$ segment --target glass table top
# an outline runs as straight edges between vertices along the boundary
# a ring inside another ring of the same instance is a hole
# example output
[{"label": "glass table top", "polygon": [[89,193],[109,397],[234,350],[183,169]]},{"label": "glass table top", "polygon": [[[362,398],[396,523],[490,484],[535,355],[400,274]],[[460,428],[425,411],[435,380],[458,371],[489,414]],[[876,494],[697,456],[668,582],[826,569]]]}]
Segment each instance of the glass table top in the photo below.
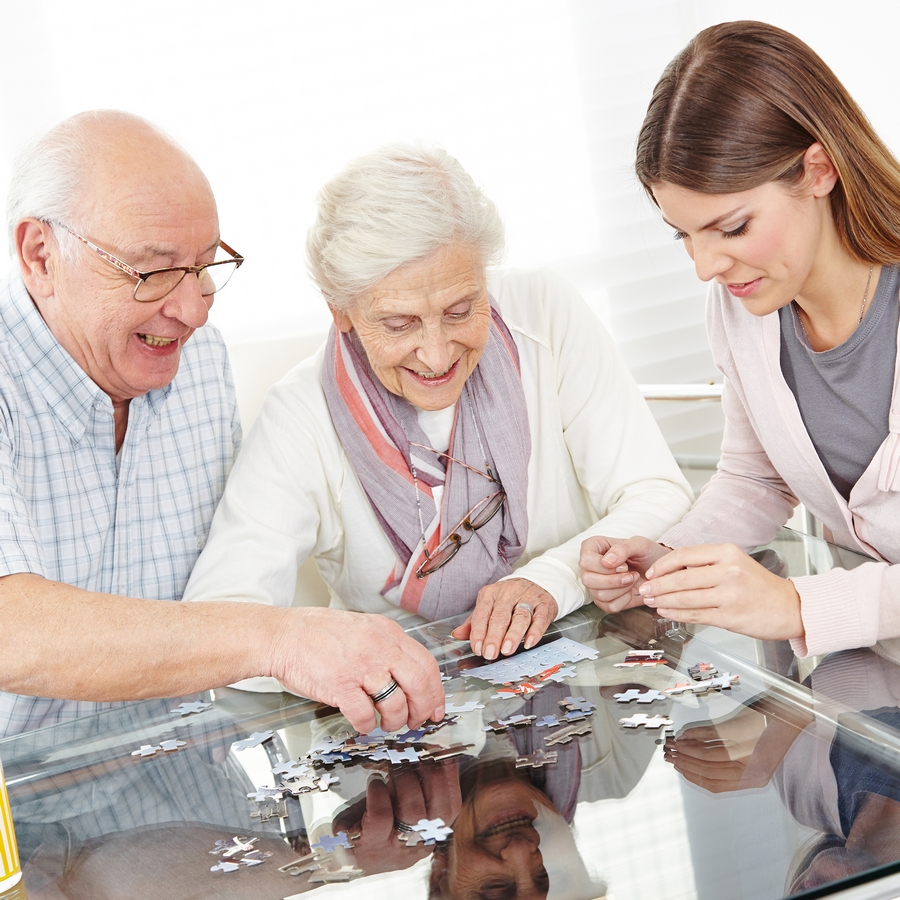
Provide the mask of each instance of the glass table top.
[{"label": "glass table top", "polygon": [[[803,896],[896,897],[900,855],[900,669],[871,650],[849,651],[814,660],[796,660],[787,645],[759,642],[712,628],[677,626],[642,608],[606,618],[590,606],[556,623],[538,648],[510,659],[497,671],[449,636],[454,621],[435,622],[410,631],[438,657],[451,701],[447,721],[411,733],[357,735],[337,712],[300,697],[223,689],[182,699],[136,703],[0,741],[24,873],[21,895],[31,898],[255,898],[280,900],[316,890],[328,897],[476,900],[699,898],[777,898],[804,891]],[[862,564],[865,558],[785,529],[757,558],[780,574],[806,574]]]}]

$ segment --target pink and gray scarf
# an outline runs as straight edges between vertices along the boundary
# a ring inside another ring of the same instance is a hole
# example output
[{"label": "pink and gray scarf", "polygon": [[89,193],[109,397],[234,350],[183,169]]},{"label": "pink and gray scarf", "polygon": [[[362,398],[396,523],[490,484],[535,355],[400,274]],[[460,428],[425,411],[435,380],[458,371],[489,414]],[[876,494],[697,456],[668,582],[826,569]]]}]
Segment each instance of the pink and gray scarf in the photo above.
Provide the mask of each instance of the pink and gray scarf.
[{"label": "pink and gray scarf", "polygon": [[[489,463],[508,495],[503,510],[475,533],[448,564],[420,580],[414,572],[424,562],[422,524],[430,554],[477,503],[497,488],[486,479],[429,450],[412,445],[431,443],[419,424],[416,409],[406,400],[388,391],[373,373],[356,334],[330,330],[322,376],[325,397],[337,433],[384,532],[397,554],[398,562],[386,576],[382,595],[390,602],[433,621],[473,609],[479,589],[509,574],[524,550],[528,529],[526,500],[531,442],[517,347],[493,300],[489,341],[457,404],[448,453],[483,472],[485,462],[478,439],[479,434]],[[441,507],[438,511],[431,488],[444,485]],[[365,554],[365,547],[353,547],[349,552]]]}]

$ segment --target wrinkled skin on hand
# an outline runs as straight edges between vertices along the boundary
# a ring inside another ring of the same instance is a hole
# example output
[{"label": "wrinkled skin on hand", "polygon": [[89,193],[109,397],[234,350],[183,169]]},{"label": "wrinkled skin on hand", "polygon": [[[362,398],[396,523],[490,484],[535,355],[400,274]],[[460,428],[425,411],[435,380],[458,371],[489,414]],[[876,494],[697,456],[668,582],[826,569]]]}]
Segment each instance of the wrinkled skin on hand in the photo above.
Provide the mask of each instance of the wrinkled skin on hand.
[{"label": "wrinkled skin on hand", "polygon": [[286,610],[274,654],[277,661],[273,674],[287,688],[293,692],[338,708],[356,730],[367,733],[376,727],[376,708],[371,698],[394,679],[400,687],[377,705],[382,728],[389,731],[418,726],[428,719],[437,721],[443,718],[445,697],[437,662],[423,646],[407,635],[397,623],[378,615],[308,607]]},{"label": "wrinkled skin on hand", "polygon": [[[488,585],[479,592],[474,610],[469,618],[451,633],[455,639],[470,641],[473,652],[487,659],[496,659],[500,654],[511,655],[522,642],[526,650],[535,646],[558,614],[558,605],[555,599],[545,590],[527,579],[514,578]],[[521,603],[529,605],[534,612],[530,613],[523,607],[516,608]]]}]

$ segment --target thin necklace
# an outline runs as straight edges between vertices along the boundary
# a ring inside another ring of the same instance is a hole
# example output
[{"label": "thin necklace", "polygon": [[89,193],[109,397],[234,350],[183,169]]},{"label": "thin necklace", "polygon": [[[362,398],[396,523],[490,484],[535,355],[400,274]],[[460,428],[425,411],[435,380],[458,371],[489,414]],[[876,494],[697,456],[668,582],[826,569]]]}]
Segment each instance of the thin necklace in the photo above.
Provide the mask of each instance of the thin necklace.
[{"label": "thin necklace", "polygon": [[[870,263],[866,285],[862,301],[857,327],[862,323],[864,317],[866,305],[874,267],[874,263]],[[809,344],[810,343],[808,335],[800,315],[800,309],[795,299],[791,301],[797,313],[797,318],[804,336]]]},{"label": "thin necklace", "polygon": [[[410,467],[414,482],[415,495],[423,546],[427,551],[427,544],[418,487],[417,470],[410,457]],[[493,473],[487,458],[477,422],[471,398],[466,391],[466,397],[480,450],[484,458],[486,469],[493,479]],[[432,451],[436,453],[439,451]]]}]

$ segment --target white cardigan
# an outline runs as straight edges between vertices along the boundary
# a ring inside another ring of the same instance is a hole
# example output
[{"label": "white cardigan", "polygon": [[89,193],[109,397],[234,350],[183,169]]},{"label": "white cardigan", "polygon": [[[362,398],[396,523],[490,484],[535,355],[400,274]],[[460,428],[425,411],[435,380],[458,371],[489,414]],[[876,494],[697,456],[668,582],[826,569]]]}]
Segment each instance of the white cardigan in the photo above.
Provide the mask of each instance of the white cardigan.
[{"label": "white cardigan", "polygon": [[[867,563],[849,571],[839,567],[820,575],[792,578],[800,596],[805,639],[791,642],[800,657],[871,645],[900,637],[900,564],[900,541],[900,352],[897,357],[887,437],[845,501],[832,484],[803,423],[794,395],[783,377],[780,364],[780,324],[777,312],[761,317],[752,315],[720,285],[712,284],[708,297],[707,328],[716,363],[727,379],[723,399],[726,421],[719,469],[684,520],[660,538],[670,547],[707,543],[732,542],[748,550],[768,542],[788,518],[798,499],[826,526],[834,543],[869,555],[882,562]],[[889,641],[878,649],[900,662],[900,642]]]},{"label": "white cardigan", "polygon": [[[550,271],[502,273],[488,283],[518,347],[532,442],[527,503],[530,533],[514,576],[527,578],[543,587],[557,600],[561,617],[589,600],[578,574],[579,545],[591,533],[625,538],[639,533],[655,537],[686,513],[691,493],[609,335],[572,286]],[[331,607],[406,617],[410,614],[380,596],[396,560],[334,430],[320,383],[323,351],[296,367],[269,391],[258,418],[242,448],[213,521],[209,539],[188,584],[185,600],[248,600],[286,606],[293,601],[297,568],[311,553],[331,594]],[[452,563],[463,565],[464,553]]]}]

